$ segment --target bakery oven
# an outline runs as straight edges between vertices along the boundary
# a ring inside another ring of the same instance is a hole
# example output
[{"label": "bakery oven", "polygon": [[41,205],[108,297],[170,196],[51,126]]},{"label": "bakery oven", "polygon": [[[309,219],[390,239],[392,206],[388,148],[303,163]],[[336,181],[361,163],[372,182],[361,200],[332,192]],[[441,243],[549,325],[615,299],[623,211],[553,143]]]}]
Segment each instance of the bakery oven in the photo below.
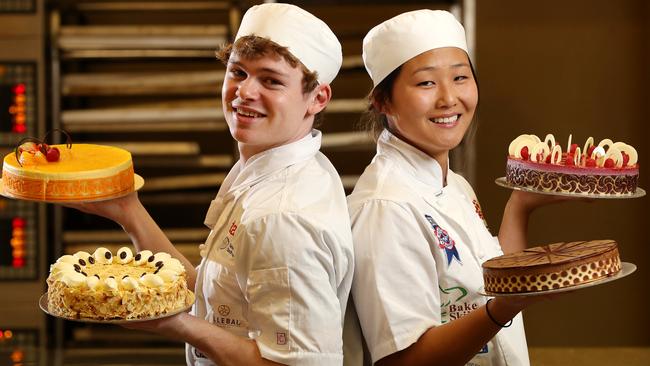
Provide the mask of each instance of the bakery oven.
[{"label": "bakery oven", "polygon": [[[44,230],[44,224],[43,207],[36,203],[9,199],[2,197],[0,201],[0,281],[38,281],[41,275],[40,258],[46,255],[42,241],[43,233],[39,234],[39,230]],[[37,89],[37,61],[6,61],[0,63],[0,152],[3,156],[12,151],[20,140],[28,136],[38,136],[40,131],[37,114]]]},{"label": "bakery oven", "polygon": [[37,365],[41,363],[44,353],[39,350],[39,346],[42,342],[39,341],[40,334],[38,330],[34,329],[26,329],[6,328],[0,327],[0,365],[12,366],[27,365]]},{"label": "bakery oven", "polygon": [[45,254],[40,251],[37,239],[39,219],[37,204],[2,198],[0,202],[0,281],[9,281],[24,280],[33,281],[39,279],[39,256]]},{"label": "bakery oven", "polygon": [[[5,156],[24,137],[42,137],[47,130],[60,127],[70,132],[76,141],[120,146],[132,152],[136,172],[146,180],[139,194],[141,200],[179,250],[196,264],[199,260],[197,247],[209,233],[202,222],[210,201],[237,156],[220,108],[220,86],[224,76],[224,69],[214,58],[214,49],[232,36],[242,16],[239,7],[251,2],[227,1],[203,1],[187,2],[151,0],[123,1],[66,0],[0,0],[0,104],[0,155]],[[44,291],[49,264],[59,256],[104,246],[114,252],[122,245],[130,244],[127,236],[115,223],[58,206],[0,198],[0,302],[0,365],[117,364],[127,360],[132,364],[183,364],[182,343],[115,326],[67,322],[45,316],[38,307],[38,299]],[[337,88],[337,97],[328,108],[327,122],[323,127],[323,149],[340,171],[347,188],[351,188],[364,167],[374,154],[374,147],[365,134],[352,131],[352,123],[365,108],[365,94],[369,87],[359,53],[363,33],[380,18],[407,10],[400,2],[372,8],[350,2],[347,13],[364,13],[364,22],[351,26],[348,19],[340,17],[340,5],[324,5],[308,9],[332,24],[343,41],[345,58]],[[46,346],[52,349],[46,356],[35,355]]]},{"label": "bakery oven", "polygon": [[[47,319],[38,306],[38,299],[45,290],[45,279],[48,261],[46,223],[46,204],[14,200],[0,196],[0,362],[0,365],[45,365],[47,360],[43,352],[47,344]],[[2,52],[0,56],[0,156],[5,157],[24,137],[40,137],[44,131],[44,77],[45,63],[42,32],[42,2],[34,0],[9,0],[0,2],[0,48]]]}]

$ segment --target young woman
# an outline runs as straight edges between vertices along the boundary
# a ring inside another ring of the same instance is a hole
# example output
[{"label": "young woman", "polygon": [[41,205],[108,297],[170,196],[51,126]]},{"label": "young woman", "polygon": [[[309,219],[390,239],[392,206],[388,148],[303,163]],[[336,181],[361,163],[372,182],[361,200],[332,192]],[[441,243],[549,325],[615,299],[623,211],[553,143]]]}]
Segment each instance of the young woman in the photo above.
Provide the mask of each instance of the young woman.
[{"label": "young woman", "polygon": [[364,39],[363,59],[374,84],[370,97],[370,111],[378,137],[377,155],[362,175],[348,201],[352,222],[355,251],[355,269],[352,293],[366,342],[374,363],[381,365],[529,365],[527,348],[520,311],[539,299],[498,297],[489,301],[477,292],[483,285],[481,264],[489,258],[525,248],[527,219],[533,208],[556,200],[514,191],[506,206],[498,240],[493,237],[485,226],[475,194],[467,181],[449,169],[448,152],[460,143],[471,124],[478,102],[478,86],[468,54],[463,26],[449,13],[444,11],[420,10],[399,15],[373,28]]}]

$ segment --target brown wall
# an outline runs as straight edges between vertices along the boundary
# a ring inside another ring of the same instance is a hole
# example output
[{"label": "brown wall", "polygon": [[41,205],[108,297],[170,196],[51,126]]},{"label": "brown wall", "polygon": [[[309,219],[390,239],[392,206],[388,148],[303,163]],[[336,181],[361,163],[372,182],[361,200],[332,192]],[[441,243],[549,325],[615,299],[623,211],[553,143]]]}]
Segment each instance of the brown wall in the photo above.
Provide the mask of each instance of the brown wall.
[{"label": "brown wall", "polygon": [[[587,137],[593,136],[596,141],[605,138],[629,143],[638,149],[641,168],[640,186],[649,189],[648,184],[650,101],[648,64],[650,60],[650,6],[645,0],[606,1],[600,0],[544,1],[480,0],[477,6],[477,62],[481,91],[477,145],[477,180],[475,186],[493,232],[497,233],[504,206],[510,192],[495,185],[494,178],[504,175],[506,150],[509,142],[521,133],[533,133],[542,137],[551,132],[564,146],[571,132],[575,143],[582,145]],[[629,200],[599,200],[591,202],[569,202],[540,209],[531,216],[529,241],[531,245],[562,241],[611,238],[619,241],[622,259],[636,264],[639,269],[632,276],[612,283],[583,290],[533,307],[525,313],[529,346],[566,346],[607,345],[650,346],[650,313],[647,309],[650,302],[650,222],[649,218],[650,198]]]}]

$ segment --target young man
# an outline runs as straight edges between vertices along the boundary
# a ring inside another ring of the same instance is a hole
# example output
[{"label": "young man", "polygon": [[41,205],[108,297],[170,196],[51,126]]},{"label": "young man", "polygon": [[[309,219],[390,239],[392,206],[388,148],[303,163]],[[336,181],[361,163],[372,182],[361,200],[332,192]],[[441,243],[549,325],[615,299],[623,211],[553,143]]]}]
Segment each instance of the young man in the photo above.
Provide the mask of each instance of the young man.
[{"label": "young man", "polygon": [[339,176],[327,158],[319,152],[322,133],[312,128],[315,116],[325,108],[331,97],[330,83],[338,72],[342,61],[341,46],[327,25],[311,14],[295,6],[286,4],[264,4],[251,8],[245,15],[234,43],[220,51],[219,56],[228,65],[222,91],[223,111],[231,133],[238,144],[240,159],[231,170],[210,206],[205,222],[212,230],[201,250],[202,261],[197,271],[177,252],[134,195],[109,203],[81,206],[80,209],[109,217],[121,224],[131,237],[138,250],[166,251],[184,261],[190,275],[190,286],[195,285],[197,300],[190,315],[184,313],[162,320],[139,323],[136,327],[187,341],[187,363],[194,365],[260,365],[267,364],[342,365],[342,328],[353,272],[353,253],[349,219],[345,196]]}]

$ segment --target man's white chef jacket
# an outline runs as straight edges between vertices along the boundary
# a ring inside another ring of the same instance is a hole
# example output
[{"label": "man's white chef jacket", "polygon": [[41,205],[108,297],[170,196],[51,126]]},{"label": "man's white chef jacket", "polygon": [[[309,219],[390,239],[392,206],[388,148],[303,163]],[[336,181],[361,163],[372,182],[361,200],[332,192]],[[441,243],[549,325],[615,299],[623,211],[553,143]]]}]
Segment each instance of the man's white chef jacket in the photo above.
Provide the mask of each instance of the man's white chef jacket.
[{"label": "man's white chef jacket", "polygon": [[[385,130],[378,141],[377,154],[363,174],[348,199],[352,221],[356,263],[352,293],[364,336],[369,348],[373,362],[410,346],[428,329],[461,317],[486,303],[486,298],[476,293],[484,285],[481,264],[488,259],[502,254],[500,245],[487,229],[473,191],[468,183],[460,176],[448,170],[447,185],[443,187],[441,168],[437,161]],[[467,365],[529,365],[529,360],[521,316],[517,315],[510,328],[503,328]]]},{"label": "man's white chef jacket", "polygon": [[[201,250],[202,261],[198,269],[196,288],[197,299],[191,313],[234,334],[255,339],[263,358],[290,365],[342,365],[342,324],[352,279],[354,261],[350,225],[344,191],[338,174],[327,158],[320,152],[321,132],[314,130],[301,140],[263,152],[252,157],[244,164],[238,161],[229,173],[209,209],[205,222],[212,230]],[[193,365],[212,365],[199,351],[188,344],[187,363]]]}]

